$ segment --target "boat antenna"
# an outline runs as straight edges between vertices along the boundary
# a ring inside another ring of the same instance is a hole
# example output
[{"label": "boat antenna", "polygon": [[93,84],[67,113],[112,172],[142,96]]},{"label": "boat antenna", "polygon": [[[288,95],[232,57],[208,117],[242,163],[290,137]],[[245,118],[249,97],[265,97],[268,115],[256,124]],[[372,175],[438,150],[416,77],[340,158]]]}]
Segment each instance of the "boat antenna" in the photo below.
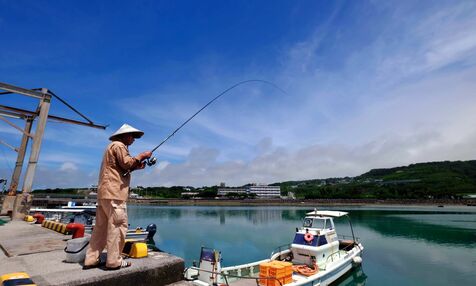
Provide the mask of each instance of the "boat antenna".
[{"label": "boat antenna", "polygon": [[[252,79],[248,80],[245,80],[237,83],[231,86],[219,94],[211,100],[186,120],[177,128],[170,134],[159,144],[151,150],[152,154],[155,151],[172,137],[183,127],[197,115],[206,108],[219,98],[231,90],[241,85],[252,82],[258,82],[270,85],[287,95],[285,91],[275,84],[269,81],[258,79]],[[157,161],[156,157],[152,157],[145,160],[147,165],[150,166],[154,165]],[[124,175],[124,176],[130,173],[128,170]]]}]

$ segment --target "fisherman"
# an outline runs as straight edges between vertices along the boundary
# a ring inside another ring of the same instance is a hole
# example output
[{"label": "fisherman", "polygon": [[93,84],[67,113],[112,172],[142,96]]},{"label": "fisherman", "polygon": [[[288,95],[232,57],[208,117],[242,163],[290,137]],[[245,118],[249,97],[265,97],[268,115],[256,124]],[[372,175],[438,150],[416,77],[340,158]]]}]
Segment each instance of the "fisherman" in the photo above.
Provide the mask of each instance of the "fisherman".
[{"label": "fisherman", "polygon": [[145,151],[134,157],[129,154],[128,146],[132,144],[136,138],[139,138],[145,133],[127,124],[124,124],[108,139],[112,141],[107,147],[104,153],[99,176],[96,221],[87,251],[83,269],[88,269],[100,266],[100,255],[104,248],[107,247],[107,253],[106,268],[111,270],[123,268],[131,266],[130,262],[123,260],[121,253],[124,247],[128,224],[126,202],[129,194],[130,172],[137,169],[143,169],[145,166],[144,160],[150,158],[152,154],[150,151]]}]

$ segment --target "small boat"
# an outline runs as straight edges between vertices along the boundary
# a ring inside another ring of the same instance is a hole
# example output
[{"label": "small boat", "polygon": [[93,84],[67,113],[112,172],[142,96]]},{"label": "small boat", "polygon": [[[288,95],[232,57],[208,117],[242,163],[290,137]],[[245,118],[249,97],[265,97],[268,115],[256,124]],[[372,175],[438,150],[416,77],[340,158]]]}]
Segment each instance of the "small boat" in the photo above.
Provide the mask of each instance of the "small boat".
[{"label": "small boat", "polygon": [[[223,285],[240,286],[254,285],[271,286],[328,285],[341,277],[354,267],[359,266],[362,262],[361,257],[364,247],[354,235],[351,222],[347,212],[333,211],[321,211],[315,210],[306,214],[301,227],[296,228],[294,239],[291,244],[279,247],[271,254],[270,258],[237,266],[221,267],[221,253],[213,249],[202,247],[199,265],[187,268],[185,272],[185,278],[192,281],[194,285],[201,286]],[[346,216],[348,219],[352,236],[337,235],[333,219]]]},{"label": "small boat", "polygon": [[[76,223],[83,224],[86,233],[92,233],[95,224],[96,206],[75,206],[68,203],[68,206],[64,206],[60,208],[56,209],[34,208],[30,209],[30,213],[40,213],[44,215],[46,220],[51,220],[67,224],[70,223]],[[156,232],[156,224],[149,224],[145,229],[141,227],[137,227],[133,229],[128,229],[126,236],[126,240],[131,241],[145,241],[152,240]]]}]

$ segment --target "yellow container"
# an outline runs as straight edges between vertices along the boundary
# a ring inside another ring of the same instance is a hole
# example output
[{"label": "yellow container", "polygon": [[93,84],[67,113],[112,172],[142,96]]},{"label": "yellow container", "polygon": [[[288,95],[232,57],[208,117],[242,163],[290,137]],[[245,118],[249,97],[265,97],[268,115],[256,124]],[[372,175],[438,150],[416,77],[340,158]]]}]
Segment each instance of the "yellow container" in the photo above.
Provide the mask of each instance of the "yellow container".
[{"label": "yellow container", "polygon": [[36,286],[36,284],[31,280],[29,275],[27,273],[23,272],[14,272],[16,273],[11,273],[5,274],[0,276],[0,285],[17,285],[32,286]]},{"label": "yellow container", "polygon": [[142,242],[135,242],[137,243],[133,243],[130,251],[129,256],[133,258],[140,258],[147,257],[148,255],[147,244]]},{"label": "yellow container", "polygon": [[24,217],[24,220],[27,222],[33,222],[34,220],[33,216],[29,215],[28,215]]}]

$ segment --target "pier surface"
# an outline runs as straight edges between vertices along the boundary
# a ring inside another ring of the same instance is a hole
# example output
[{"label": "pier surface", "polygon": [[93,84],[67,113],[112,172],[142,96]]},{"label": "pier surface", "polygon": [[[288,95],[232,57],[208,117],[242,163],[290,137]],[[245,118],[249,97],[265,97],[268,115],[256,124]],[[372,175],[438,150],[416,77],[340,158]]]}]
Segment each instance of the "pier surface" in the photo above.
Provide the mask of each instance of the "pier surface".
[{"label": "pier surface", "polygon": [[82,264],[76,263],[68,263],[64,261],[66,256],[64,250],[67,241],[72,236],[64,235],[37,225],[21,221],[12,221],[0,226],[0,275],[15,272],[26,272],[37,285],[142,285],[166,285],[174,283],[178,286],[187,282],[182,281],[184,266],[184,259],[162,252],[149,252],[148,258],[134,259],[129,259],[132,263],[131,267],[113,271],[107,270],[103,267],[86,270],[82,270]]}]

